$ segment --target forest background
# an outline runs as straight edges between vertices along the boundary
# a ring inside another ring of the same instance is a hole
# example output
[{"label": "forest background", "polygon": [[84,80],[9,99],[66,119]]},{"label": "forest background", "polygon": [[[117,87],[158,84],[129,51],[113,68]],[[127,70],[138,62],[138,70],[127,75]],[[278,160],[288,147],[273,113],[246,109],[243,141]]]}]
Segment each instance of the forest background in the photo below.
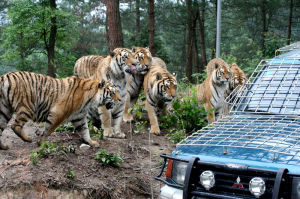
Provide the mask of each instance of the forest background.
[{"label": "forest background", "polygon": [[[75,61],[82,56],[94,54],[107,55],[109,51],[117,47],[131,48],[135,46],[149,47],[153,55],[161,58],[165,61],[170,72],[177,72],[179,79],[195,81],[204,70],[208,61],[215,57],[216,39],[216,26],[217,0],[211,0],[77,0],[1,0],[0,7],[0,74],[10,71],[17,70],[33,71],[59,77],[72,76]],[[221,57],[230,64],[234,62],[249,74],[255,67],[261,59],[273,57],[276,49],[283,46],[300,40],[300,0],[222,0],[221,30]]]}]

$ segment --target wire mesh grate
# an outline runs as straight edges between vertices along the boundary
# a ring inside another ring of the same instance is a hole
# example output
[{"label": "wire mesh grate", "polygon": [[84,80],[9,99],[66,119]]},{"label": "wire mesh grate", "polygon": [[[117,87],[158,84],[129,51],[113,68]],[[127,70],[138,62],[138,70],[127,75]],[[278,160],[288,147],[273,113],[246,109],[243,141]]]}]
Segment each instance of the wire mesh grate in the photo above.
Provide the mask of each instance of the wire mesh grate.
[{"label": "wire mesh grate", "polygon": [[214,146],[227,147],[238,147],[252,149],[258,149],[276,153],[300,157],[300,117],[287,115],[288,116],[274,115],[273,116],[267,115],[242,115],[237,115],[227,116],[216,122],[198,131],[179,143],[178,145]]},{"label": "wire mesh grate", "polygon": [[294,43],[289,45],[278,49],[275,51],[275,56],[279,55],[280,52],[284,52],[291,51],[298,49],[300,49],[300,42],[296,42]]},{"label": "wire mesh grate", "polygon": [[300,60],[295,58],[291,59],[274,59],[261,61],[252,74],[248,81],[240,90],[233,92],[225,101],[231,105],[230,113],[247,113],[247,112],[263,114],[284,114],[300,115]]}]

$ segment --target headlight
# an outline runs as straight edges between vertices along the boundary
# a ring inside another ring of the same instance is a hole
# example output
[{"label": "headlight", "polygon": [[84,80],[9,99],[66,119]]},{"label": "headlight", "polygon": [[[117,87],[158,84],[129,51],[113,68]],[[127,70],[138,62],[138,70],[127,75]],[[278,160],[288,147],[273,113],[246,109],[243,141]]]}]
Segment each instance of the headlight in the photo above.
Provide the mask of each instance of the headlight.
[{"label": "headlight", "polygon": [[258,177],[253,177],[255,178],[252,178],[249,184],[249,189],[252,194],[257,198],[258,198],[262,195],[264,194],[266,187],[265,183],[263,179]]},{"label": "headlight", "polygon": [[214,175],[212,171],[204,171],[200,176],[200,182],[201,184],[207,191],[212,188],[215,184],[215,179]]},{"label": "headlight", "polygon": [[184,162],[176,161],[174,159],[173,163],[172,172],[172,179],[177,183],[183,185],[184,183],[186,171],[188,164]]},{"label": "headlight", "polygon": [[292,189],[292,194],[291,199],[299,199],[300,197],[300,178],[293,178]]}]

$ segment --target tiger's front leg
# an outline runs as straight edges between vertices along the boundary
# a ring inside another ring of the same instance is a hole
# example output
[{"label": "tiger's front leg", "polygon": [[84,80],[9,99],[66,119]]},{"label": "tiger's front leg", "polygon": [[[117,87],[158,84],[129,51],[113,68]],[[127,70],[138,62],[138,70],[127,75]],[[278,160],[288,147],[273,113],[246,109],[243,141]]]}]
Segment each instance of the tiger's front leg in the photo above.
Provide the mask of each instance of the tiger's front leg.
[{"label": "tiger's front leg", "polygon": [[125,138],[126,136],[121,130],[122,117],[124,110],[124,104],[120,106],[119,107],[119,108],[114,111],[116,112],[112,113],[112,125],[114,128],[114,137],[121,138]]},{"label": "tiger's front leg", "polygon": [[99,143],[98,142],[93,140],[90,138],[90,134],[88,129],[88,125],[87,122],[86,117],[82,118],[75,119],[71,121],[75,128],[75,132],[79,133],[80,137],[82,138],[84,142],[88,143],[90,146],[95,147],[99,147]]},{"label": "tiger's front leg", "polygon": [[9,148],[8,145],[4,144],[1,139],[2,134],[2,130],[0,128],[0,149],[5,150],[7,150]]},{"label": "tiger's front leg", "polygon": [[160,129],[159,127],[157,118],[156,113],[155,111],[156,107],[151,106],[147,100],[146,99],[145,106],[148,113],[148,117],[150,121],[151,128],[150,129],[150,133],[153,133],[157,135],[160,135]]},{"label": "tiger's front leg", "polygon": [[131,98],[129,93],[127,93],[126,96],[124,111],[123,116],[123,121],[125,122],[129,122],[133,120],[133,116],[132,113],[130,113],[128,112],[131,107],[132,107],[131,104]]},{"label": "tiger's front leg", "polygon": [[111,112],[108,110],[107,110],[105,106],[101,106],[99,109],[100,114],[101,112],[100,118],[102,123],[103,131],[103,136],[106,137],[113,137],[114,135],[113,129],[111,123],[112,123],[111,120]]}]

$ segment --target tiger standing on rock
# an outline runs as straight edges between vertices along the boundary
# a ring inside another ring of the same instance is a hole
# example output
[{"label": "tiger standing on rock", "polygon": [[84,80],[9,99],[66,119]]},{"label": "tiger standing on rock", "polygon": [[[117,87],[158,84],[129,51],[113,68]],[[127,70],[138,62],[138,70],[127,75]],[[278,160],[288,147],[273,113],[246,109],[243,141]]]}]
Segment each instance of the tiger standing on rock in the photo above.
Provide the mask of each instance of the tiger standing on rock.
[{"label": "tiger standing on rock", "polygon": [[131,50],[124,48],[115,48],[111,54],[103,59],[99,57],[99,62],[95,61],[92,65],[91,59],[97,60],[94,56],[83,57],[77,60],[74,67],[74,74],[80,77],[87,77],[96,80],[111,80],[113,84],[117,87],[119,93],[122,100],[110,111],[104,106],[100,107],[99,110],[95,109],[90,111],[89,114],[94,122],[101,123],[103,127],[104,131],[103,133],[104,137],[110,137],[125,138],[125,134],[121,130],[121,125],[124,108],[125,98],[127,93],[126,90],[126,73],[130,74],[135,72],[136,68],[139,67],[139,63],[132,54]]},{"label": "tiger standing on rock", "polygon": [[232,77],[232,73],[229,66],[221,59],[217,58],[210,61],[207,68],[208,77],[204,81],[204,82],[200,84],[195,86],[197,93],[197,100],[203,103],[206,111],[208,112],[207,117],[208,122],[211,123],[219,119],[223,111],[226,90],[227,90]]},{"label": "tiger standing on rock", "polygon": [[[110,82],[98,81],[73,77],[58,79],[43,75],[29,72],[20,71],[8,73],[0,77],[0,137],[6,126],[15,111],[16,117],[11,129],[23,140],[27,142],[32,142],[32,138],[26,135],[22,127],[30,120],[37,122],[45,122],[45,130],[43,135],[39,142],[39,144],[45,141],[48,136],[61,124],[66,121],[71,121],[75,128],[75,131],[79,133],[84,142],[88,143],[89,145],[97,147],[99,144],[90,138],[86,117],[89,109],[105,105],[108,109],[113,107],[113,105],[121,99],[114,85]],[[0,149],[8,149],[7,145],[2,143],[0,138]]]},{"label": "tiger standing on rock", "polygon": [[157,107],[161,107],[166,108],[166,105],[172,101],[175,98],[176,94],[177,87],[176,74],[170,74],[167,70],[160,67],[161,66],[153,65],[145,76],[143,84],[144,90],[146,96],[146,100],[145,104],[151,126],[150,133],[153,133],[159,136],[160,132],[156,111]]},{"label": "tiger standing on rock", "polygon": [[151,53],[148,47],[144,48],[145,47],[133,47],[132,52],[133,52],[135,57],[140,63],[140,67],[137,67],[136,71],[130,76],[128,76],[127,81],[127,92],[123,117],[123,122],[128,122],[133,120],[133,116],[128,110],[133,107],[134,104],[136,104],[140,92],[143,84],[145,74],[146,74],[152,65],[157,65],[164,69],[168,70],[167,69],[165,62],[161,59],[157,57],[152,57]]}]

